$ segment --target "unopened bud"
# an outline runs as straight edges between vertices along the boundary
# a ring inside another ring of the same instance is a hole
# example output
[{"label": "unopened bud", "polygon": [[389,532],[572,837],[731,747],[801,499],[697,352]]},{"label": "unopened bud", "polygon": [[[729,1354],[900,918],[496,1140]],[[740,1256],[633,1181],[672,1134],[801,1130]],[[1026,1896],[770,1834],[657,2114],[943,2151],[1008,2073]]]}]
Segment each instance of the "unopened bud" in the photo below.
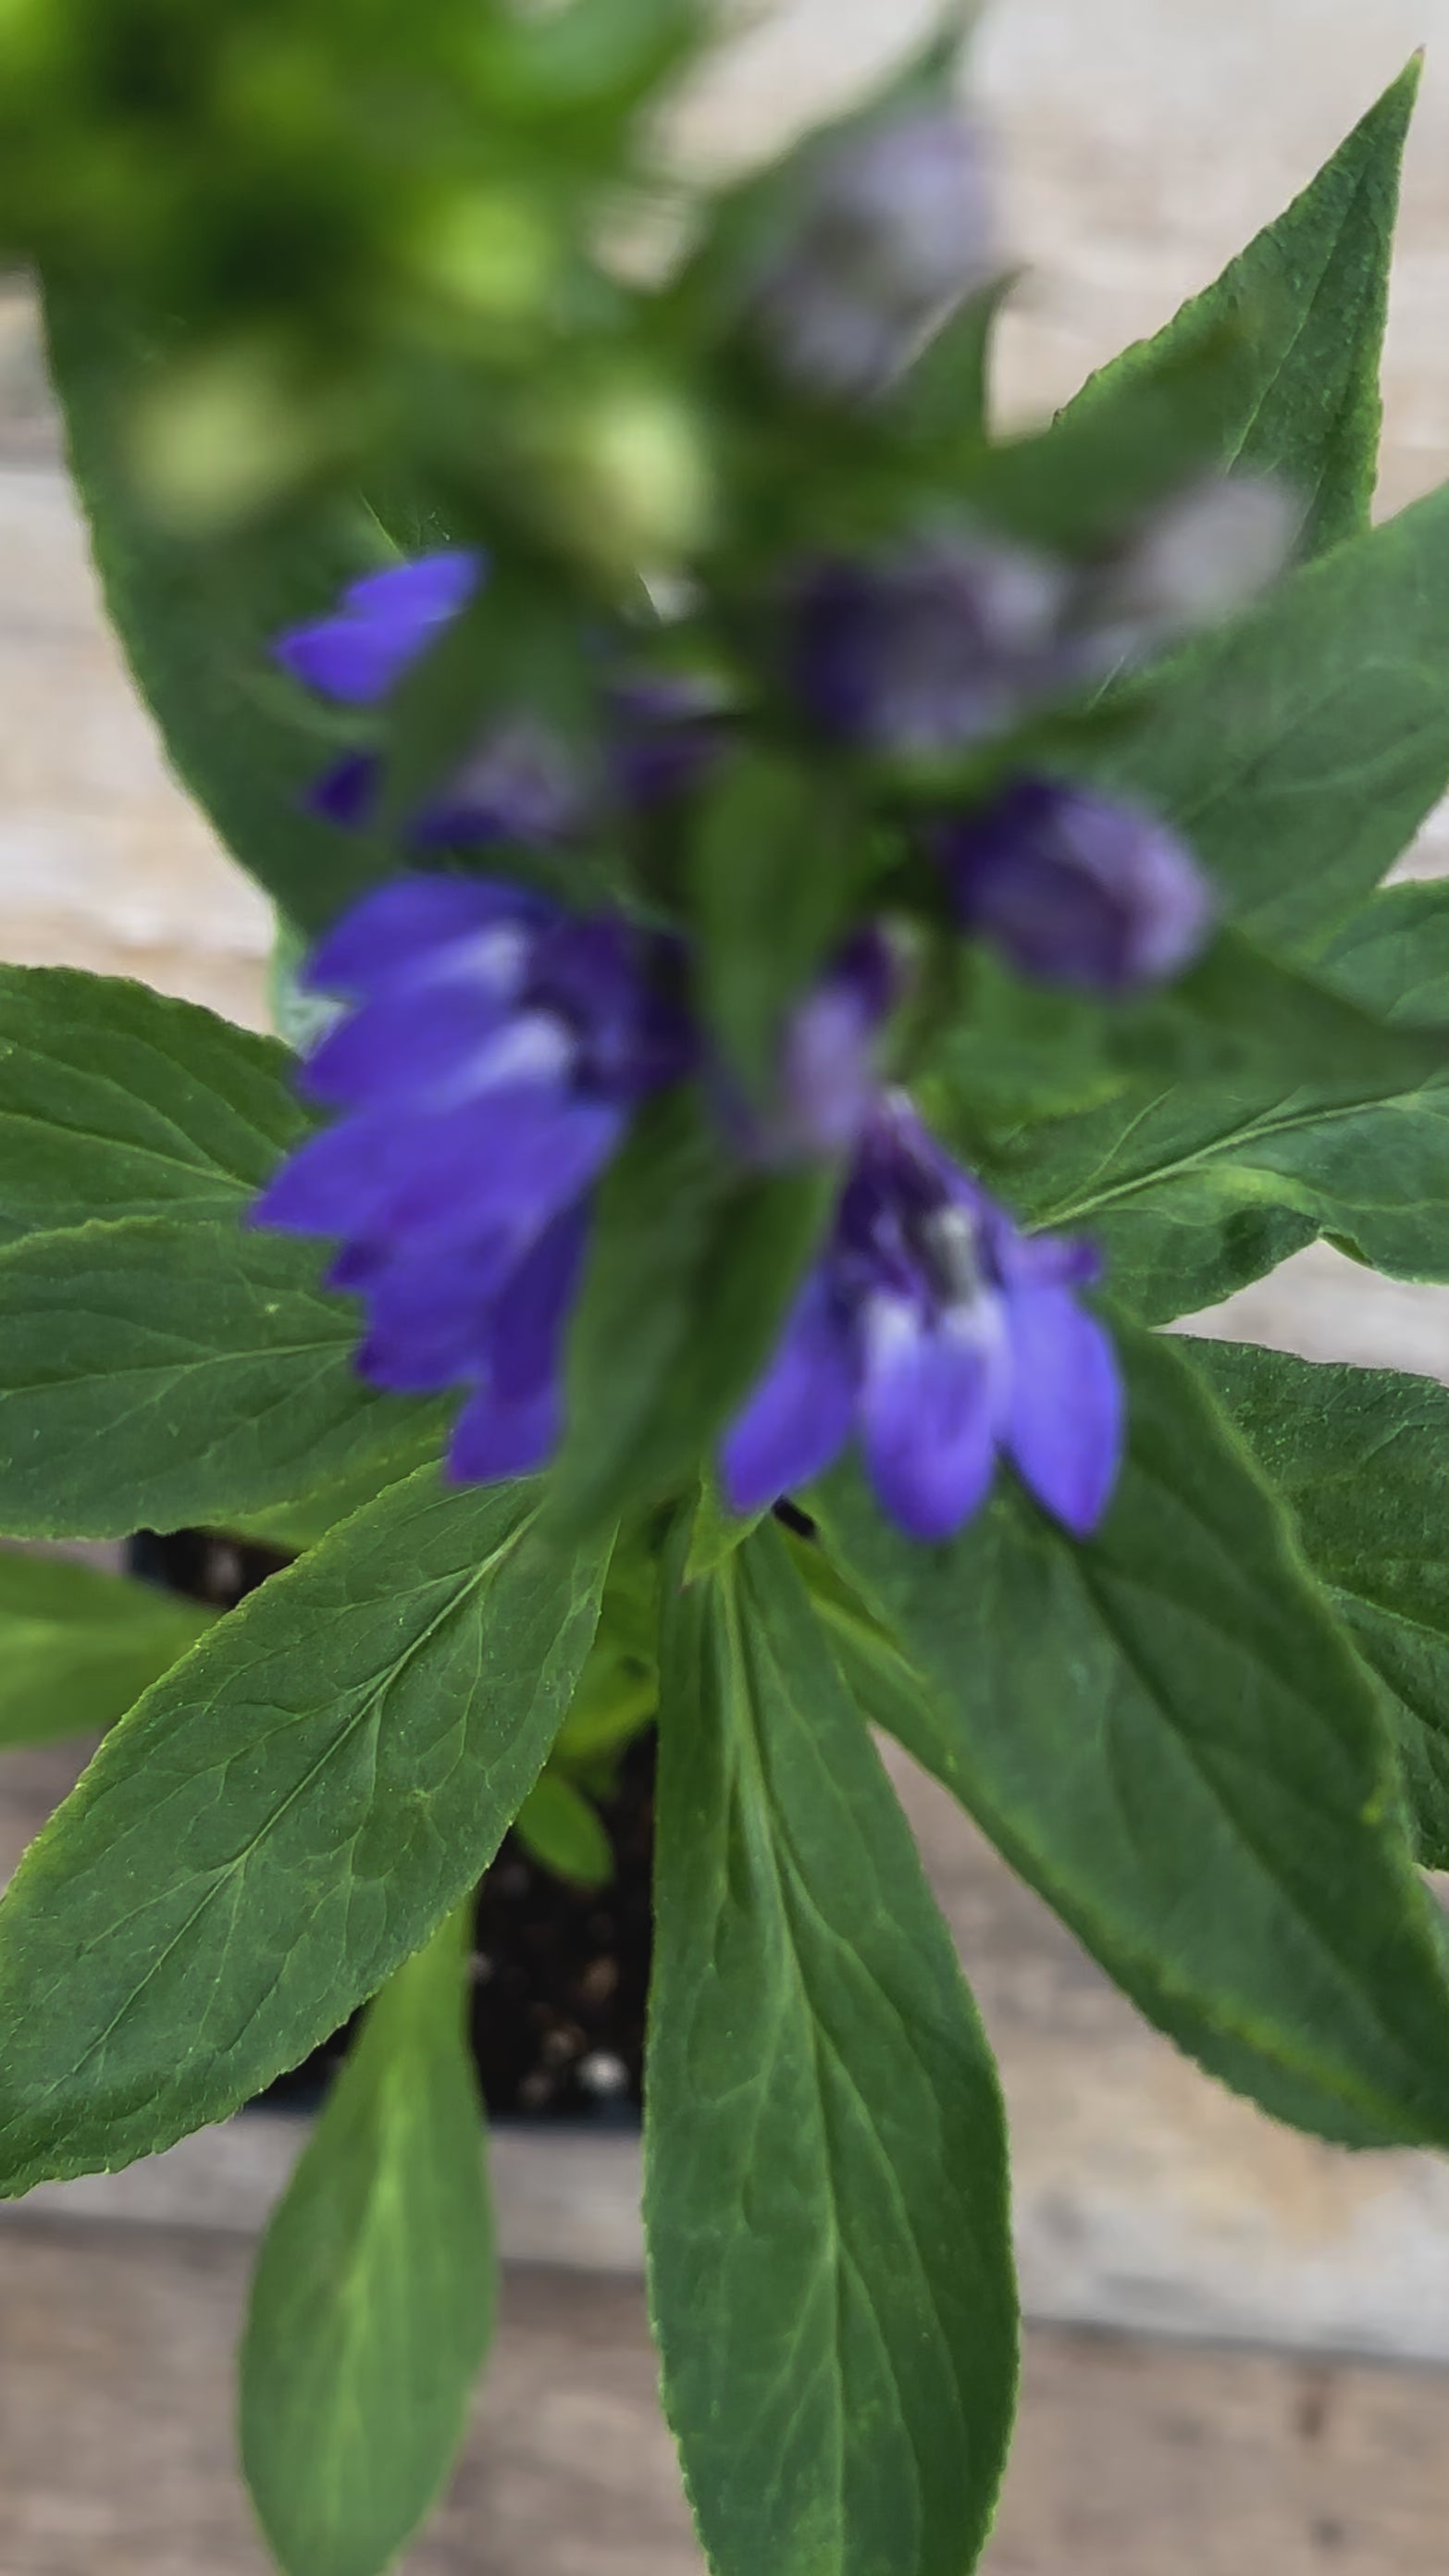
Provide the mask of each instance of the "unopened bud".
[{"label": "unopened bud", "polygon": [[686,557],[706,534],[713,507],[713,487],[698,419],[688,405],[664,385],[630,379],[580,390],[564,418],[550,421],[541,439],[556,513],[579,552],[610,573],[636,573]]},{"label": "unopened bud", "polygon": [[796,237],[781,245],[761,297],[761,318],[779,365],[799,382],[827,395],[861,398],[879,390],[911,355],[929,326],[954,304],[983,289],[999,274],[987,143],[978,129],[950,107],[904,109],[841,141],[818,168],[799,211]]},{"label": "unopened bud", "polygon": [[815,722],[833,737],[899,757],[929,759],[966,748],[1016,723],[1027,705],[1055,684],[1057,627],[1068,595],[1071,575],[1058,561],[1007,542],[969,533],[923,539],[875,561],[829,561],[817,566],[799,586],[793,609],[791,659],[796,692]]},{"label": "unopened bud", "polygon": [[982,812],[941,827],[935,845],[961,926],[997,948],[1023,975],[1088,991],[1117,995],[1163,982],[1189,965],[1208,937],[1214,912],[1210,889],[1193,856],[1165,825],[1135,807],[1051,779],[1021,778]]},{"label": "unopened bud", "polygon": [[1285,484],[1263,475],[1210,478],[1174,495],[1146,517],[1106,570],[1088,580],[1083,621],[1112,641],[1120,658],[1227,619],[1243,609],[1284,570],[1300,530],[1303,512]]}]

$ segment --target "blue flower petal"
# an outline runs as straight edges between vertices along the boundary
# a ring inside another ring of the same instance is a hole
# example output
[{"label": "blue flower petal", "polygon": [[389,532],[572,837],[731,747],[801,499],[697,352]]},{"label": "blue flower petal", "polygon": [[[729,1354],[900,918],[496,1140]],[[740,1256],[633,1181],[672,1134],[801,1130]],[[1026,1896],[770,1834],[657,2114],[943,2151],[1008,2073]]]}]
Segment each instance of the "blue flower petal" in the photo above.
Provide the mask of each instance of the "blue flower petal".
[{"label": "blue flower petal", "polygon": [[498,1226],[528,1237],[591,1182],[618,1142],[625,1114],[613,1104],[574,1100],[556,1086],[530,1085],[493,1093],[444,1114],[418,1116],[414,1104],[355,1114],[307,1141],[283,1166],[253,1209],[254,1221],[289,1232],[360,1237],[389,1255],[409,1238],[427,1238],[440,1254],[449,1242],[470,1242]]},{"label": "blue flower petal", "polygon": [[541,1085],[496,1092],[448,1116],[411,1119],[415,1161],[409,1179],[388,1191],[383,1209],[350,1230],[394,1235],[425,1234],[440,1253],[451,1240],[471,1240],[494,1225],[513,1229],[521,1240],[532,1236],[592,1183],[620,1141],[626,1113],[615,1104],[575,1099]]},{"label": "blue flower petal", "polygon": [[577,1199],[555,1218],[502,1284],[491,1309],[489,1340],[489,1380],[499,1397],[517,1405],[531,1400],[546,1383],[557,1376],[561,1363],[564,1327],[579,1278],[587,1232],[588,1203]]},{"label": "blue flower petal", "polygon": [[441,1088],[469,1089],[484,1069],[488,1049],[518,1020],[505,991],[459,981],[390,993],[356,1011],[326,1035],[300,1069],[299,1087],[318,1101],[361,1105],[375,1099],[422,1102]]},{"label": "blue flower petal", "polygon": [[437,621],[455,614],[473,596],[485,574],[485,559],[479,551],[451,548],[379,569],[354,581],[343,593],[343,607],[372,617],[385,616],[400,620]]},{"label": "blue flower petal", "polygon": [[473,1396],[458,1417],[448,1455],[447,1471],[453,1480],[485,1482],[534,1474],[547,1463],[557,1444],[561,1423],[561,1397],[556,1383],[551,1382],[522,1403],[510,1402],[488,1387]]},{"label": "blue flower petal", "polygon": [[808,1280],[789,1318],[769,1369],[723,1442],[720,1457],[721,1480],[730,1509],[742,1515],[752,1514],[826,1470],[844,1445],[852,1429],[858,1374],[853,1336],[822,1270]]},{"label": "blue flower petal", "polygon": [[1006,1443],[1019,1474],[1041,1504],[1075,1536],[1085,1538],[1097,1527],[1109,1502],[1120,1466],[1124,1434],[1125,1398],[1114,1347],[1104,1327],[1061,1286],[1019,1289],[1009,1300],[1012,1380]]},{"label": "blue flower petal", "polygon": [[455,1249],[447,1261],[405,1253],[392,1261],[368,1286],[369,1330],[357,1356],[358,1371],[373,1383],[398,1392],[431,1392],[477,1377],[487,1358],[491,1300],[516,1250],[512,1236],[495,1234],[474,1245]]},{"label": "blue flower petal", "polygon": [[273,646],[274,657],[291,675],[323,695],[348,704],[371,705],[383,700],[476,588],[480,572],[478,560],[462,552],[427,557],[366,576],[350,587],[339,612],[284,632]]},{"label": "blue flower petal", "polygon": [[395,877],[353,906],[320,941],[307,964],[306,981],[314,989],[367,996],[403,984],[416,985],[449,971],[467,971],[470,943],[490,930],[512,924],[527,926],[544,918],[548,909],[541,900],[502,880],[430,873]]},{"label": "blue flower petal", "polygon": [[371,1234],[391,1194],[411,1180],[416,1162],[416,1121],[383,1114],[354,1117],[309,1139],[282,1166],[252,1208],[250,1221],[284,1231],[323,1235]]},{"label": "blue flower petal", "polygon": [[861,1405],[862,1434],[870,1479],[885,1510],[912,1536],[931,1542],[951,1537],[981,1505],[990,1489],[1009,1376],[1005,1335],[997,1302],[984,1300],[975,1308],[930,1315],[903,1299],[877,1296],[870,1301],[865,1318],[867,1358]]}]

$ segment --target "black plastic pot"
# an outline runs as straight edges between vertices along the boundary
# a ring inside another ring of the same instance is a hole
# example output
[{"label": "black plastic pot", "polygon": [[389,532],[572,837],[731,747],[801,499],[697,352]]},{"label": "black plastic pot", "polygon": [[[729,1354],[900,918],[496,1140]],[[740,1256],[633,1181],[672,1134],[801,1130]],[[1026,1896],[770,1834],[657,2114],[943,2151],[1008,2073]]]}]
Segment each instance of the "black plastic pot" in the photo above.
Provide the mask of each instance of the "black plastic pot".
[{"label": "black plastic pot", "polygon": [[[471,2015],[475,2056],[489,2117],[633,2126],[639,2115],[651,1932],[650,1887],[653,1835],[654,1741],[651,1732],[635,1740],[620,1760],[615,1793],[598,1810],[614,1850],[615,1876],[601,1889],[584,1890],[553,1876],[508,1835],[478,1889]],[[220,1533],[190,1530],[167,1535],[143,1532],[130,1542],[127,1561],[134,1575],[185,1596],[228,1610],[289,1561],[283,1555]],[[260,2098],[271,2107],[313,2109],[348,2045],[354,2024],[347,2025]]]}]

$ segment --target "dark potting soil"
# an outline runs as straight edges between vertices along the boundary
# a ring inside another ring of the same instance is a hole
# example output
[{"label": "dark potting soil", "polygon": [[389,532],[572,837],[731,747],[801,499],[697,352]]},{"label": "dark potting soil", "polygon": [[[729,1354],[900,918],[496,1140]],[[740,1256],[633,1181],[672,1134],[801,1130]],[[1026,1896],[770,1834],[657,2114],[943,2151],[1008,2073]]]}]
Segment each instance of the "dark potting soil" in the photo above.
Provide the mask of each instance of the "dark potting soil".
[{"label": "dark potting soil", "polygon": [[[652,1730],[629,1746],[618,1766],[614,1794],[598,1806],[615,1858],[610,1883],[592,1891],[567,1884],[538,1865],[510,1832],[477,1890],[470,2021],[480,2082],[490,2116],[632,2125],[639,2115],[651,1932],[650,1887],[653,1833],[654,1741]],[[210,1532],[186,1531],[163,1536],[144,1532],[130,1543],[131,1571],[185,1596],[228,1609],[289,1561],[276,1551]],[[312,2109],[348,2045],[355,2024],[349,2023],[295,2070],[281,2077],[259,2099],[272,2106]]]}]

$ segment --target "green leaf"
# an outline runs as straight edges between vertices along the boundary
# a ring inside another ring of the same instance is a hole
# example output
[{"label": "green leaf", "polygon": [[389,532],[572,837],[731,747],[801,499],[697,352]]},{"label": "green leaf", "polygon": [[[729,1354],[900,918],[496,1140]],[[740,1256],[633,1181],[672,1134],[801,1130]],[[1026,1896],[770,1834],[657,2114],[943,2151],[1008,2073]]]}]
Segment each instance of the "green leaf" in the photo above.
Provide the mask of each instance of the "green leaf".
[{"label": "green leaf", "polygon": [[733,760],[703,804],[691,865],[691,911],[699,931],[699,973],[702,1007],[730,1065],[763,1108],[771,1106],[786,1015],[809,989],[834,934],[850,916],[861,871],[843,811],[819,777],[779,759],[761,755]]},{"label": "green leaf", "polygon": [[21,2194],[37,2179],[114,2168],[227,2113],[332,2033],[430,1934],[485,1868],[546,1754],[590,1644],[603,1568],[599,1555],[560,1556],[537,1531],[538,1493],[527,1487],[443,1490],[427,1469],[393,1489],[241,1604],[109,1735],[78,1786],[32,1845],[0,1906],[0,2195]]},{"label": "green leaf", "polygon": [[612,1878],[614,1866],[612,1847],[598,1815],[585,1796],[557,1769],[546,1768],[524,1800],[514,1821],[514,1834],[535,1859],[559,1877],[585,1887],[603,1886]]},{"label": "green leaf", "polygon": [[1234,921],[1270,947],[1316,949],[1391,867],[1449,783],[1449,486],[1291,575],[1244,617],[1197,640],[1117,696],[1123,722],[1083,748],[1081,765],[1102,785],[1138,798],[1179,829],[1218,886]]},{"label": "green leaf", "polygon": [[496,2291],[492,2220],[485,2173],[482,2112],[464,2011],[471,1908],[450,1915],[426,1947],[395,1971],[373,2003],[260,2246],[240,2358],[240,2436],[243,2467],[268,2542],[286,2576],[380,2576],[440,2495],[465,2427],[470,2392],[492,2336]]},{"label": "green leaf", "polygon": [[123,429],[167,339],[167,332],[126,312],[111,280],[50,273],[44,283],[50,371],[64,414],[70,464],[87,516],[105,605],[176,772],[237,858],[303,930],[317,930],[379,873],[380,857],[366,836],[341,832],[307,811],[306,792],[343,746],[305,723],[302,699],[270,665],[270,644],[286,626],[327,613],[341,584],[378,564],[389,550],[362,508],[320,507],[310,495],[303,514],[279,520],[228,544],[172,534],[158,526],[135,491],[123,445]]},{"label": "green leaf", "polygon": [[430,1459],[436,1459],[439,1446],[437,1424],[424,1419],[410,1439],[403,1436],[406,1426],[399,1423],[399,1444],[384,1457],[367,1456],[347,1475],[303,1488],[292,1501],[261,1510],[227,1513],[226,1528],[233,1534],[285,1553],[299,1554],[312,1547],[345,1520]]},{"label": "green leaf", "polygon": [[192,1004],[164,997],[137,983],[61,969],[0,966],[0,1241],[105,1215],[229,1213],[270,1178],[279,1157],[298,1143],[308,1124],[291,1092],[287,1051]]},{"label": "green leaf", "polygon": [[1001,2103],[986,2043],[906,1828],[863,1724],[834,1679],[818,1628],[777,1530],[762,1528],[713,1575],[669,1594],[661,1713],[655,1957],[646,2112],[645,2210],[652,2311],[662,2356],[663,2392],[702,2537],[718,2576],[964,2576],[987,2530],[1009,2432],[1015,2380],[1015,2327]]},{"label": "green leaf", "polygon": [[684,1571],[685,1583],[716,1570],[764,1516],[760,1510],[741,1517],[729,1510],[713,1471],[704,1471],[690,1521],[690,1533]]},{"label": "green leaf", "polygon": [[[1000,1151],[995,1174],[1017,1208],[1039,1225],[1087,1228],[1107,1254],[1114,1295],[1147,1321],[1159,1321],[1212,1304],[1322,1233],[1376,1268],[1416,1279],[1449,1278],[1449,1080],[1436,1072],[1410,1086],[1364,1078],[1366,1058],[1349,1054],[1340,1080],[1291,1087],[1261,1070],[1206,1084],[1135,1083],[1096,1110],[1026,1132]],[[1322,973],[1364,1010],[1404,1024],[1412,1045],[1439,1035],[1416,1025],[1434,1015],[1449,1033],[1449,887],[1425,883],[1388,890],[1357,914],[1322,960]],[[1291,1041],[1297,1021],[1280,1006],[1282,1036]],[[1324,1013],[1322,1035],[1333,1038],[1334,1018]]]},{"label": "green leaf", "polygon": [[960,307],[941,323],[892,389],[888,420],[893,436],[935,458],[955,447],[976,466],[988,436],[991,345],[995,326],[1015,281],[1007,276]]},{"label": "green leaf", "polygon": [[1117,1499],[1098,1538],[1080,1547],[1006,1491],[950,1547],[922,1548],[886,1527],[852,1473],[834,1476],[815,1504],[838,1565],[900,1642],[924,1686],[919,1700],[900,1693],[891,1721],[910,1750],[951,1789],[1151,2019],[1217,2075],[1293,2124],[1352,2145],[1429,2144],[1449,2140],[1449,1979],[1437,1911],[1415,1876],[1402,1830],[1394,1752],[1372,1686],[1302,1562],[1285,1515],[1212,1400],[1185,1347],[1133,1332],[1122,1337],[1130,1389],[1130,1446]]},{"label": "green leaf", "polygon": [[208,1629],[214,1614],[202,1607],[166,1597],[141,1583],[79,1563],[0,1550],[0,1750],[108,1727]]},{"label": "green leaf", "polygon": [[585,1275],[569,1346],[567,1427],[552,1508],[560,1533],[576,1535],[616,1516],[627,1498],[656,1499],[696,1469],[711,1437],[748,1394],[773,1347],[781,1319],[817,1241],[835,1184],[828,1170],[782,1171],[736,1180],[726,1164],[707,1114],[691,1093],[677,1090],[648,1105],[598,1190]]},{"label": "green leaf", "polygon": [[984,453],[969,477],[970,505],[992,521],[1044,548],[1091,555],[1120,541],[1124,523],[1203,474],[1218,457],[1223,441],[1223,418],[1245,364],[1246,338],[1240,324],[1227,320],[1164,355],[1160,365],[1128,375],[1105,403],[1077,400],[1044,429],[1002,442]]},{"label": "green leaf", "polygon": [[554,1759],[588,1779],[653,1719],[658,1699],[658,1632],[657,1565],[651,1550],[621,1537],[610,1562],[595,1639],[555,1742]]},{"label": "green leaf", "polygon": [[1094,418],[1106,424],[1121,404],[1225,323],[1238,326],[1233,358],[1220,383],[1219,462],[1287,477],[1309,508],[1308,543],[1316,553],[1367,526],[1375,479],[1381,404],[1378,383],[1402,151],[1419,84],[1421,62],[1416,56],[1287,211],[1262,231],[1211,287],[1192,301],[1153,340],[1133,346],[1093,377],[1061,416],[1062,428]]},{"label": "green leaf", "polygon": [[318,1248],[223,1219],[155,1217],[97,1223],[30,1237],[0,1254],[0,1528],[19,1536],[110,1537],[144,1526],[218,1525],[303,1496],[323,1483],[382,1471],[442,1424],[442,1409],[378,1393],[362,1384],[351,1364],[360,1329],[351,1305],[320,1290]]},{"label": "green leaf", "polygon": [[1189,1047],[1197,1046],[1201,1071],[1247,1063],[1303,1085],[1328,1082],[1339,1092],[1347,1083],[1394,1096],[1432,1084],[1449,1074],[1449,1015],[1436,1027],[1421,1028],[1393,1009],[1395,996],[1385,996],[1383,1012],[1261,948],[1230,928],[1220,934],[1205,957],[1156,1006],[1163,1021],[1180,1023],[1175,1042],[1190,1065]]},{"label": "green leaf", "polygon": [[1040,1167],[1054,1180],[1061,1155],[1071,1162],[1100,1135],[1134,1128],[1145,1107],[1168,1098],[1188,1128],[1205,1119],[1211,1136],[1225,1097],[1236,1111],[1246,1087],[1272,1109],[1288,1091],[1298,1102],[1313,1085],[1326,1113],[1349,1096],[1391,1099],[1435,1083],[1449,1066],[1449,1016],[1438,1028],[1414,1026],[1267,952],[1229,927],[1218,934],[1204,958],[1167,990],[1127,1000],[1108,1000],[1035,986],[978,946],[964,946],[954,964],[957,997],[948,1019],[927,1033],[916,1091],[929,1117],[949,1129],[969,1160],[1026,1165],[1028,1199],[1041,1191]]},{"label": "green leaf", "polygon": [[1194,1355],[1241,1436],[1295,1517],[1302,1546],[1382,1688],[1394,1725],[1420,1860],[1434,1868],[1449,1867],[1449,1421],[1449,1392],[1433,1381],[1391,1371],[1312,1363],[1247,1346],[1201,1343]]}]

